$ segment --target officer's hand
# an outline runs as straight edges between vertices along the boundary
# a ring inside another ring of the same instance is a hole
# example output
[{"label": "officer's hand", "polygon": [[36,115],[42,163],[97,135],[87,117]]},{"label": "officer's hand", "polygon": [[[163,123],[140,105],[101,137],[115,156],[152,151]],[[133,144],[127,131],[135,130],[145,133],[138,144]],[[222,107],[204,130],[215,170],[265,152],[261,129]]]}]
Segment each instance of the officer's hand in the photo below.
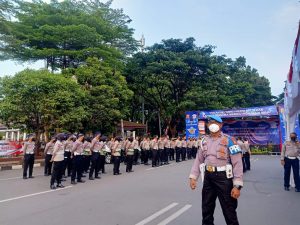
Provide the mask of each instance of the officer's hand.
[{"label": "officer's hand", "polygon": [[197,186],[197,181],[194,179],[190,178],[190,186],[192,190],[195,190]]},{"label": "officer's hand", "polygon": [[284,166],[285,165],[285,161],[283,160],[281,160],[281,165]]},{"label": "officer's hand", "polygon": [[232,198],[237,199],[240,197],[240,190],[239,190],[235,187],[234,187],[231,192],[231,196]]}]

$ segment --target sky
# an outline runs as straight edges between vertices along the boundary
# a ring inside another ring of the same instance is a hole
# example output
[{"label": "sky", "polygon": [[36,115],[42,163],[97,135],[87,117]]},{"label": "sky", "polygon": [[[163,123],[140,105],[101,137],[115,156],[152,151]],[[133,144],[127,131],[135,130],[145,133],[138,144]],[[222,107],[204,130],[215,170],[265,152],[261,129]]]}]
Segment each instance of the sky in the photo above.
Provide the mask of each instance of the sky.
[{"label": "sky", "polygon": [[[279,95],[283,90],[291,59],[292,51],[298,28],[298,23],[300,19],[300,2],[297,0],[180,0],[113,0],[112,8],[123,8],[124,11],[132,20],[129,26],[136,30],[134,35],[136,39],[140,39],[143,33],[146,40],[146,47],[160,42],[164,39],[175,38],[179,38],[184,39],[190,37],[195,37],[197,46],[202,46],[207,44],[216,46],[215,53],[219,55],[223,54],[234,59],[240,56],[244,56],[251,67],[256,68],[261,75],[267,77],[270,81],[271,90],[273,95]],[[0,76],[7,75],[11,75],[27,67],[39,68],[43,66],[43,63],[30,64],[19,65],[11,61],[0,62]]]}]

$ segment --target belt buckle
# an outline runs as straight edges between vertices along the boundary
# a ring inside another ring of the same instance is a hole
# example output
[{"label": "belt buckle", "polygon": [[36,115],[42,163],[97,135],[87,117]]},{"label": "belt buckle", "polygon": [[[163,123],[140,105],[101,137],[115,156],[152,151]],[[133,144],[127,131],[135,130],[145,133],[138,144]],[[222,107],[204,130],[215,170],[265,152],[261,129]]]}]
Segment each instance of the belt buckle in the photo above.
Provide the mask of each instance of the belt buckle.
[{"label": "belt buckle", "polygon": [[215,170],[216,169],[212,166],[206,166],[206,170],[209,172],[214,172]]}]

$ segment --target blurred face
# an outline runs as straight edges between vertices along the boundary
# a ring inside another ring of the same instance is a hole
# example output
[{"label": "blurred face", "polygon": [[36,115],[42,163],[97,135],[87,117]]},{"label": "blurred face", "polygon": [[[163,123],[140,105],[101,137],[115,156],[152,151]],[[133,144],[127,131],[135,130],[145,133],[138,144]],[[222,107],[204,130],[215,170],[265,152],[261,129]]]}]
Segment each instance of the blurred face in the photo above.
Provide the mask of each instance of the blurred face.
[{"label": "blurred face", "polygon": [[84,141],[84,136],[82,136],[77,139],[82,142]]},{"label": "blurred face", "polygon": [[35,137],[30,137],[29,140],[30,142],[34,142],[35,141]]},{"label": "blurred face", "polygon": [[294,133],[293,133],[290,135],[291,141],[295,142],[297,138],[297,135]]},{"label": "blurred face", "polygon": [[211,120],[208,124],[208,128],[211,133],[216,133],[220,132],[222,127],[222,123],[218,123],[217,121]]}]

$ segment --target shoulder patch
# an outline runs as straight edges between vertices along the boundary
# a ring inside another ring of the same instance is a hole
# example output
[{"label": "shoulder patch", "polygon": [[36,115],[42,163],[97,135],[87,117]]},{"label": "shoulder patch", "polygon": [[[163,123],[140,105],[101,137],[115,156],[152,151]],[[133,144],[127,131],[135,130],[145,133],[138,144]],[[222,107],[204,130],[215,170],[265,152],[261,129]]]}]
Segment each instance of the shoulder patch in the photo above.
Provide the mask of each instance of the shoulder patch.
[{"label": "shoulder patch", "polygon": [[237,145],[233,145],[229,147],[229,151],[231,155],[235,155],[241,153],[242,153],[242,152],[239,146]]}]

